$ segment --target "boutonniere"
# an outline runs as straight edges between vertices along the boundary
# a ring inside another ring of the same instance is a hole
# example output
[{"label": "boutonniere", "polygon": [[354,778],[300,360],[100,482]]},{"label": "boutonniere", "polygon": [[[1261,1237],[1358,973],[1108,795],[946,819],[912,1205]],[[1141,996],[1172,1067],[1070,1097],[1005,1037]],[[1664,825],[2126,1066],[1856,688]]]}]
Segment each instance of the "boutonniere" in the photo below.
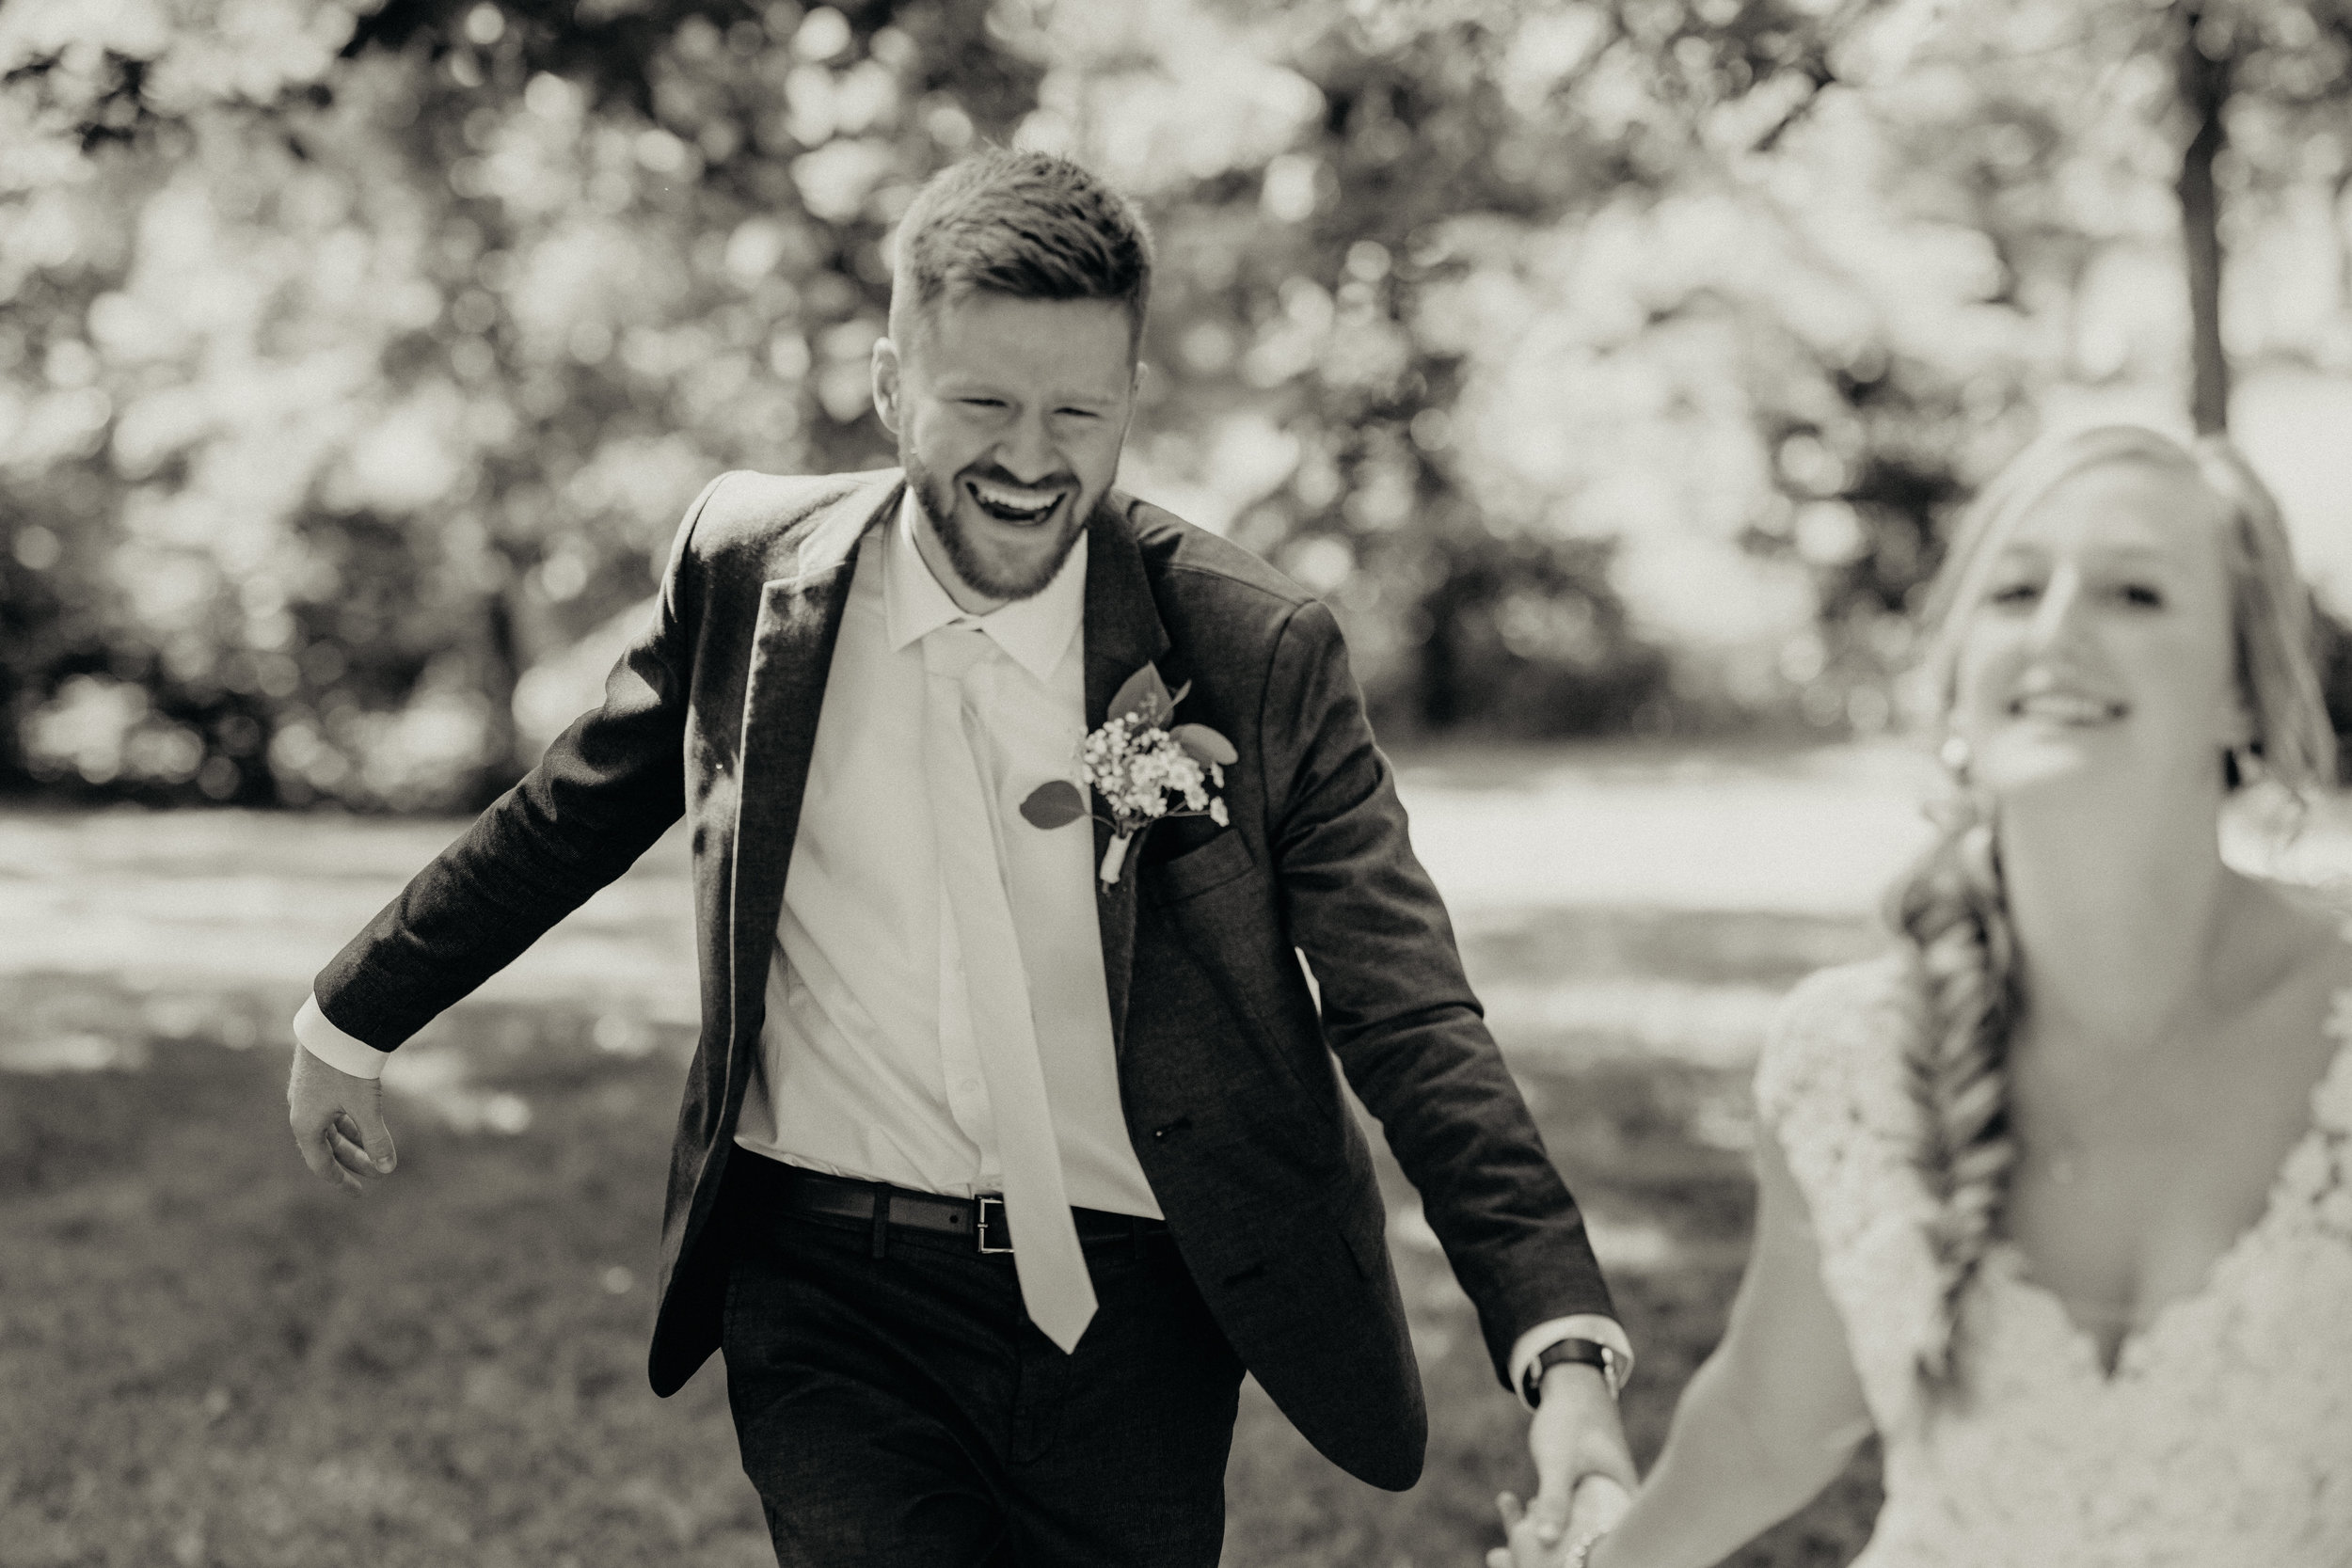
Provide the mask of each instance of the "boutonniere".
[{"label": "boutonniere", "polygon": [[[1025,820],[1048,831],[1089,816],[1109,825],[1113,833],[1098,872],[1105,888],[1117,884],[1133,837],[1152,821],[1169,816],[1206,816],[1222,827],[1231,823],[1224,800],[1212,792],[1223,786],[1223,767],[1238,760],[1234,746],[1216,729],[1200,724],[1168,725],[1175,707],[1190,690],[1190,682],[1170,694],[1154,664],[1147,663],[1120,687],[1109,705],[1109,718],[1081,740],[1077,755],[1080,783],[1056,779],[1040,785],[1020,805]],[[1089,811],[1080,786],[1090,788],[1108,815]]]}]

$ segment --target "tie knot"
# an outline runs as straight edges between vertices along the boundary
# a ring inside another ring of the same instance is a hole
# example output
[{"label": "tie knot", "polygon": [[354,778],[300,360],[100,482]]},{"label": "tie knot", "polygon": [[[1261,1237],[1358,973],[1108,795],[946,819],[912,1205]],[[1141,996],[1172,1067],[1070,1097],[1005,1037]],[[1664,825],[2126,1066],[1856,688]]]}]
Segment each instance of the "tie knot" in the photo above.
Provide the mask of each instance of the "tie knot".
[{"label": "tie knot", "polygon": [[965,679],[973,669],[989,657],[993,643],[987,633],[969,621],[959,620],[946,624],[927,634],[922,641],[926,670],[961,682]]}]

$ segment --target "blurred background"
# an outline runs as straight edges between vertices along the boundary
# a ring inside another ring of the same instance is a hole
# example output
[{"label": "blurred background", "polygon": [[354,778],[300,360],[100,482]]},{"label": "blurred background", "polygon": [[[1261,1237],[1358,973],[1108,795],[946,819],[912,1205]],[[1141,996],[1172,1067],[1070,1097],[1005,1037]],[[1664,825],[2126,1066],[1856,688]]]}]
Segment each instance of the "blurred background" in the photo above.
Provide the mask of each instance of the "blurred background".
[{"label": "blurred background", "polygon": [[[8,0],[0,6],[0,1564],[423,1562],[759,1562],[765,1550],[712,1370],[664,1407],[640,1375],[661,1160],[693,1006],[682,847],[666,845],[394,1064],[403,1180],[358,1209],[307,1184],[274,1108],[289,1016],[325,958],[595,695],[644,609],[682,507],[720,469],[834,470],[890,462],[866,390],[895,220],[925,176],[985,141],[1074,153],[1137,197],[1159,236],[1146,400],[1121,483],[1266,556],[1333,604],[1500,1036],[1595,1224],[1645,1360],[1627,1409],[1644,1452],[1719,1327],[1748,1226],[1746,1072],[1771,1001],[1805,968],[1871,950],[1870,901],[1915,843],[1928,770],[1900,735],[1915,608],[1958,507],[2035,432],[2117,418],[2233,435],[2280,496],[2319,606],[2338,727],[2352,711],[2352,0],[945,0],[804,7],[788,0]],[[1462,1302],[1392,1170],[1393,1231],[1436,1412],[1431,1477],[1403,1498],[1367,1492],[1313,1460],[1253,1393],[1233,1465],[1232,1563],[1472,1562],[1497,1487],[1525,1484],[1517,1415],[1487,1376]],[[1842,1563],[1867,1531],[1868,1458],[1746,1562]],[[2305,869],[2349,863],[2328,804],[2295,848]]]},{"label": "blurred background", "polygon": [[1082,155],[1143,200],[1163,251],[1146,356],[1156,370],[1124,483],[1272,559],[1340,607],[1385,734],[1710,734],[1760,725],[1868,736],[1886,727],[1912,602],[1955,504],[2037,427],[2113,416],[2233,429],[2284,499],[2327,603],[2352,605],[2352,78],[2344,0],[1937,6],[1873,0],[949,3],[835,7],[655,0],[455,5],[443,0],[10,0],[0,19],[0,783],[51,793],[403,810],[479,806],[589,699],[647,594],[684,502],[723,467],[831,471],[888,462],[866,369],[885,311],[890,226],[926,175],[985,139]]}]

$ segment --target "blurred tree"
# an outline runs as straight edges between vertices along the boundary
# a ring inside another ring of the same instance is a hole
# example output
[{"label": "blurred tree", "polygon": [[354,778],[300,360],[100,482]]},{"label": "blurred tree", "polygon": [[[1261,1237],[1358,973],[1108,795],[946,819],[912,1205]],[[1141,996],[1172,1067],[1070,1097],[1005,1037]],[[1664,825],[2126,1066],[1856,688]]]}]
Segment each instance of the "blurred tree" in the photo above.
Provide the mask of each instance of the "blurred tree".
[{"label": "blurred tree", "polygon": [[0,499],[16,529],[13,572],[56,587],[8,593],[9,734],[34,736],[24,769],[104,790],[417,807],[477,800],[518,768],[512,700],[522,667],[645,594],[682,501],[725,466],[856,467],[888,451],[866,413],[865,361],[887,294],[881,242],[916,182],[982,135],[1004,135],[1033,92],[1036,68],[995,41],[983,8],[950,5],[501,4],[398,0],[373,12],[270,0],[206,0],[168,8],[11,7],[0,34],[13,128],[29,134],[0,195],[0,289],[17,304],[0,366],[27,410],[0,462]]},{"label": "blurred tree", "polygon": [[2162,15],[2177,67],[2174,91],[2189,129],[2176,180],[2192,316],[2191,412],[2200,434],[2227,429],[2230,377],[2221,320],[2224,245],[2223,183],[2219,167],[2233,122],[2247,122],[2240,185],[2273,189],[2312,166],[2315,154],[2331,162],[2338,199],[2352,180],[2352,4],[2344,0],[2199,0],[2169,7]]},{"label": "blurred tree", "polygon": [[[1611,577],[1607,541],[1549,527],[1539,512],[1481,493],[1452,426],[1480,346],[1447,331],[1434,302],[1515,262],[1508,240],[1598,205],[1638,172],[1583,124],[1512,81],[1509,59],[1527,18],[1522,7],[1472,4],[1378,10],[1336,5],[1293,8],[1271,43],[1315,109],[1286,145],[1237,181],[1225,171],[1163,198],[1164,230],[1233,242],[1182,245],[1168,319],[1184,335],[1162,355],[1175,365],[1179,428],[1213,428],[1238,408],[1280,433],[1295,457],[1282,482],[1248,501],[1232,531],[1338,600],[1383,718],[1436,730],[1469,724],[1510,734],[1591,733],[1620,726],[1665,690],[1663,656],[1629,617]],[[1119,90],[1098,67],[1095,91],[1108,98]]]},{"label": "blurred tree", "polygon": [[[2058,8],[2018,2],[1952,8],[1896,0],[1858,0],[1795,22],[1797,67],[1759,79],[1715,33],[1697,32],[1720,88],[1759,104],[1752,150],[1800,166],[1809,133],[1859,118],[1878,153],[1869,179],[1885,212],[1980,238],[1982,257],[1958,285],[1982,304],[1975,323],[1947,319],[1930,342],[1890,323],[1833,383],[1839,393],[1833,420],[1804,411],[1766,420],[1791,510],[1750,535],[1758,549],[1787,549],[1815,562],[1822,646],[1790,646],[1791,668],[1842,673],[1867,713],[1884,711],[1873,689],[1910,656],[1907,611],[1939,560],[1942,525],[1953,508],[2031,429],[2024,414],[2043,388],[2150,378],[2185,386],[2185,411],[2201,433],[2227,428],[2231,358],[2310,357],[2324,341],[2312,317],[2265,307],[2260,277],[2225,295],[2225,239],[2250,244],[2288,224],[2296,202],[2313,195],[2338,212],[2352,182],[2352,7],[2342,0],[2126,0]],[[2337,236],[2332,297],[2322,309],[2342,323],[2352,306],[2352,237]],[[2179,336],[2140,282],[2161,280],[2165,247],[2178,254]],[[1952,346],[1991,331],[2009,338],[2006,355],[1971,365]],[[2224,347],[2224,300],[2245,318]],[[1805,548],[1806,522],[1820,542],[1846,548]]]},{"label": "blurred tree", "polygon": [[[1524,4],[1459,0],[1403,8],[1297,3],[1267,15],[1213,4],[1059,12],[1041,102],[1045,132],[1151,191],[1171,252],[1153,357],[1171,368],[1164,423],[1181,434],[1149,453],[1157,478],[1193,485],[1204,512],[1336,600],[1375,700],[1390,717],[1548,735],[1768,708],[1794,689],[1756,657],[1811,620],[1804,588],[1783,572],[1738,568],[1741,536],[1787,523],[1758,430],[1835,396],[1884,334],[1867,309],[1807,325],[1845,269],[1743,166],[1746,147],[1820,86],[1824,32],[1811,8],[1785,4]],[[1227,83],[1216,103],[1169,102],[1163,78]],[[1792,267],[1754,265],[1758,247]]]},{"label": "blurred tree", "polygon": [[[2174,200],[2188,315],[2188,413],[2201,434],[2227,429],[2231,375],[2224,328],[2224,260],[2231,230],[2252,228],[2229,204],[2241,201],[2256,213],[2296,185],[2318,177],[2340,200],[2352,176],[2352,3],[2343,0],[2108,0],[2058,10],[2014,1],[1972,8],[1925,50],[1929,70],[1957,66],[2013,112],[2007,123],[2031,123],[2040,132],[2030,154],[1982,170],[1988,189],[2043,183],[2056,190],[2094,162],[2101,183],[2162,178]],[[2154,133],[2158,140],[2122,146],[2115,133],[2125,126]],[[1931,112],[1927,119],[1951,131],[1956,115]]]},{"label": "blurred tree", "polygon": [[[0,777],[157,797],[451,807],[496,788],[580,695],[548,656],[600,665],[650,586],[679,504],[721,467],[848,468],[887,459],[865,370],[886,302],[886,231],[923,176],[985,137],[1076,150],[1145,199],[1163,254],[1131,484],[1265,553],[1336,605],[1383,721],[1550,735],[1796,713],[1820,725],[1877,728],[1945,516],[2026,434],[2048,388],[2172,375],[2194,356],[2208,419],[2224,337],[2239,361],[2295,352],[2346,299],[2285,310],[2263,251],[2322,186],[2338,213],[2347,191],[2345,0],[1940,6],[1926,0],[1300,0],[1263,8],[1230,0],[888,0],[805,8],[792,0],[10,0],[0,18]],[[2171,289],[2208,187],[2211,243],[2177,335],[2144,284]]]}]

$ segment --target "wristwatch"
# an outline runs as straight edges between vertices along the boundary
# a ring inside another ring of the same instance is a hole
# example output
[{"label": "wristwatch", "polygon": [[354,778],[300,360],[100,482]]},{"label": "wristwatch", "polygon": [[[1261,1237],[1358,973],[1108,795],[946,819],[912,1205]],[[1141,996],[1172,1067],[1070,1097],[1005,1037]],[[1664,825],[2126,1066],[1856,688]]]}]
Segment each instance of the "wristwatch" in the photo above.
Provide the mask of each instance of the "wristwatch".
[{"label": "wristwatch", "polygon": [[1555,1341],[1539,1353],[1524,1373],[1522,1392],[1531,1408],[1540,1405],[1540,1388],[1544,1374],[1551,1366],[1573,1363],[1590,1366],[1600,1371],[1613,1400],[1618,1381],[1613,1373],[1613,1354],[1608,1347],[1595,1340],[1579,1338],[1566,1338]]}]

